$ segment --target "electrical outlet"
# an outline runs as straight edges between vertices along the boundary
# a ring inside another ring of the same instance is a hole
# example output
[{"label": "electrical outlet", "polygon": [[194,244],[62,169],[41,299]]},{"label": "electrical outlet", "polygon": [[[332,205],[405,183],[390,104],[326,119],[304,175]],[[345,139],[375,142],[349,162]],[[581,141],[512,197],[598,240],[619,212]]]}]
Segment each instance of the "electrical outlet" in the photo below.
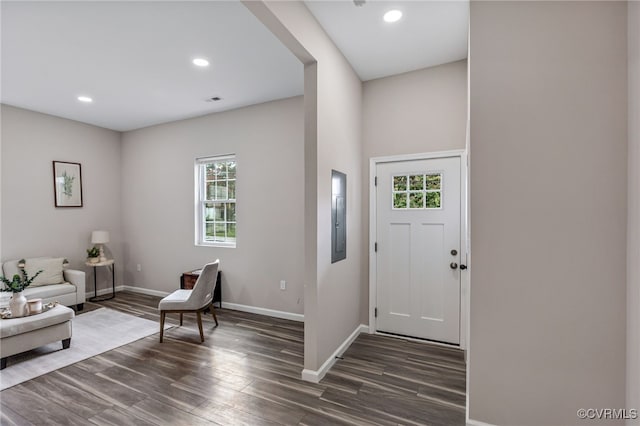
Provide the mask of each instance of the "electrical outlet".
[{"label": "electrical outlet", "polygon": [[142,270],[141,265],[142,264],[137,264],[137,268],[136,266],[138,272],[140,272]]},{"label": "electrical outlet", "polygon": [[281,280],[280,283],[280,290],[286,290],[286,282],[285,280]]}]

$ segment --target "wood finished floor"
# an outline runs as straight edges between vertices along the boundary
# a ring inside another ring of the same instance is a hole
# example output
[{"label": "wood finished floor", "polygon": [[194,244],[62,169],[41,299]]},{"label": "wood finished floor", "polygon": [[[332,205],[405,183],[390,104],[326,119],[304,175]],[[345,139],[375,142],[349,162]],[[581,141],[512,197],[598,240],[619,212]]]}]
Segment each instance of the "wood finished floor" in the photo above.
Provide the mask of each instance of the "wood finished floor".
[{"label": "wood finished floor", "polygon": [[[216,310],[220,326],[215,328],[211,315],[204,317],[205,342],[200,344],[195,318],[186,314],[184,325],[165,332],[165,343],[159,344],[157,334],[69,366],[0,392],[0,425],[263,425],[465,425],[465,367],[462,351],[392,338],[362,334],[318,385],[299,380],[303,364],[303,323],[228,310]],[[158,322],[157,305],[159,298],[126,292],[109,301],[84,305],[87,311],[104,306]],[[167,323],[177,325],[177,315],[172,315]]]}]

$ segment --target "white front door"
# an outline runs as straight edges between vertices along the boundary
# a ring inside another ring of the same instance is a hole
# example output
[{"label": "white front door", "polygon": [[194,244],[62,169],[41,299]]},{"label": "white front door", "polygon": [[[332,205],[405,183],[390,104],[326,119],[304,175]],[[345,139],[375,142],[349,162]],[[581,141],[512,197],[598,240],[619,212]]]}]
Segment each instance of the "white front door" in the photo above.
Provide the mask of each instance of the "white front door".
[{"label": "white front door", "polygon": [[460,255],[461,197],[460,157],[378,163],[376,167],[376,241],[377,245],[376,272],[376,289],[377,307],[376,330],[380,331],[456,344],[460,342]]}]

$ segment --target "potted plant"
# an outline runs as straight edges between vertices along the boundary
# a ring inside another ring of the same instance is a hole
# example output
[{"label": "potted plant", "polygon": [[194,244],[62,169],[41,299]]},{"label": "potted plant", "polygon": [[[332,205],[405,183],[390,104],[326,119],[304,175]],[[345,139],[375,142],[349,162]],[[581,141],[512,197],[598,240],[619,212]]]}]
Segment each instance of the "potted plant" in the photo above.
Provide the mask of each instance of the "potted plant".
[{"label": "potted plant", "polygon": [[91,263],[99,263],[100,257],[100,252],[98,247],[97,246],[93,246],[92,248],[86,250],[88,255],[88,261]]},{"label": "potted plant", "polygon": [[33,277],[29,278],[25,270],[20,268],[22,278],[18,273],[13,276],[11,281],[1,275],[0,280],[5,284],[5,288],[0,290],[4,292],[11,292],[13,293],[10,304],[10,308],[12,317],[19,317],[28,315],[27,309],[27,300],[22,291],[29,286],[42,271],[43,270],[38,271]]}]

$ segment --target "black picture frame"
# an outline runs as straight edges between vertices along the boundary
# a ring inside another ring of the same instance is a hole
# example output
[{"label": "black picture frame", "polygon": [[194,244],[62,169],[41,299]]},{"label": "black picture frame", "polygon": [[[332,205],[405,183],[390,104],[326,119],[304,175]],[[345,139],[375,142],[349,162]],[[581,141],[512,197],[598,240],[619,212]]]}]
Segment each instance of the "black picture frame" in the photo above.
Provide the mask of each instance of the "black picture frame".
[{"label": "black picture frame", "polygon": [[53,171],[53,180],[55,207],[83,207],[81,165],[80,163],[60,161],[52,161]]}]

